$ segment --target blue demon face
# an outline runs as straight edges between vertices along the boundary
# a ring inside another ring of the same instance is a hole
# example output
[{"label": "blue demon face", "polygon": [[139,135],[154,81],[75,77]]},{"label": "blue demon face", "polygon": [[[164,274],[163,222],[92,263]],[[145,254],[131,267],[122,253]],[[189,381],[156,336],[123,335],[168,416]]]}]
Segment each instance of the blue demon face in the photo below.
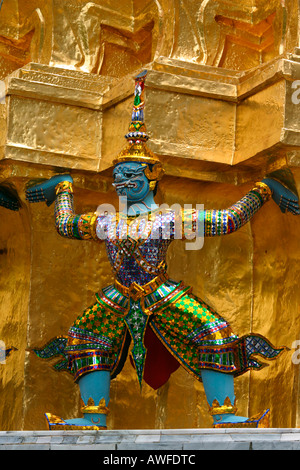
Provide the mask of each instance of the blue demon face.
[{"label": "blue demon face", "polygon": [[113,186],[115,187],[116,191],[119,196],[125,196],[129,202],[134,202],[143,201],[146,197],[149,192],[149,182],[147,178],[144,173],[146,165],[138,162],[124,162],[116,165],[113,172],[114,181]]}]

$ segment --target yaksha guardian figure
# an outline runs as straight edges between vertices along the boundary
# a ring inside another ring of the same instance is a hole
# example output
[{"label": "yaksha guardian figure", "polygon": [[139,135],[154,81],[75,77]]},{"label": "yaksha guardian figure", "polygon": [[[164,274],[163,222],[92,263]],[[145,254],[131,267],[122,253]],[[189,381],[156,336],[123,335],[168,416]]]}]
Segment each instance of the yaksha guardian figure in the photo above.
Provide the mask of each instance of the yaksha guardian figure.
[{"label": "yaksha guardian figure", "polygon": [[76,215],[73,206],[72,178],[68,175],[56,176],[27,190],[27,199],[32,202],[46,201],[49,206],[55,200],[55,219],[57,231],[61,236],[81,240],[104,241],[115,278],[114,283],[96,294],[96,302],[77,318],[66,337],[53,338],[44,348],[34,350],[39,357],[48,358],[60,354],[65,358],[54,367],[71,371],[80,388],[83,418],[65,420],[46,412],[49,429],[105,429],[109,400],[110,381],[120,373],[132,342],[131,357],[140,383],[144,381],[155,389],[163,385],[180,365],[203,384],[215,427],[267,427],[269,419],[269,409],[252,418],[238,416],[235,404],[234,378],[251,369],[260,369],[261,365],[255,358],[256,353],[272,360],[277,358],[283,348],[275,349],[265,337],[253,334],[238,337],[224,318],[192,293],[190,287],[169,278],[166,269],[166,256],[169,245],[175,239],[179,219],[183,227],[189,226],[196,236],[214,237],[232,233],[248,222],[263,205],[273,198],[283,212],[299,213],[298,197],[278,181],[268,178],[260,182],[238,202],[225,210],[182,210],[178,215],[173,209],[161,210],[154,201],[157,184],[163,174],[161,162],[146,146],[147,136],[144,120],[144,83],[146,72],[136,78],[133,112],[127,138],[128,144],[114,162],[114,186],[119,196],[127,198],[127,212]]}]

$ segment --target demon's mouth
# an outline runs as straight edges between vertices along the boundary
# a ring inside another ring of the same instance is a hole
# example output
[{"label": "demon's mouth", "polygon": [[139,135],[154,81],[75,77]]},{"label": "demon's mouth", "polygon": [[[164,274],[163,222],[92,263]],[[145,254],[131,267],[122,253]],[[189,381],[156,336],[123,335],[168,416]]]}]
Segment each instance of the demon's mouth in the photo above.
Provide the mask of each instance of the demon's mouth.
[{"label": "demon's mouth", "polygon": [[116,190],[126,188],[137,188],[137,184],[136,182],[126,181],[127,182],[113,183],[113,187],[114,186]]}]

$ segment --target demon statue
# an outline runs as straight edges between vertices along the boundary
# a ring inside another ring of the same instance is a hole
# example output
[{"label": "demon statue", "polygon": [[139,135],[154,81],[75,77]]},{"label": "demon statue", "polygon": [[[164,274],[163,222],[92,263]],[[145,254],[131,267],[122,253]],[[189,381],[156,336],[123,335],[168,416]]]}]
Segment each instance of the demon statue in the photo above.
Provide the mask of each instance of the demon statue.
[{"label": "demon statue", "polygon": [[31,202],[45,201],[49,205],[55,201],[55,217],[56,229],[61,236],[81,240],[104,241],[114,274],[114,283],[96,294],[96,301],[77,318],[66,336],[54,338],[43,348],[33,350],[41,358],[50,358],[59,354],[63,359],[54,366],[57,370],[68,369],[80,387],[83,418],[65,419],[46,412],[49,429],[105,429],[109,400],[110,381],[121,372],[132,341],[131,357],[139,382],[143,380],[155,389],[163,385],[181,364],[196,380],[202,381],[215,427],[268,427],[270,411],[266,410],[253,418],[239,416],[235,405],[234,378],[251,369],[260,369],[261,365],[255,357],[256,353],[268,359],[276,359],[284,348],[276,349],[264,336],[252,334],[238,337],[224,318],[191,292],[191,288],[169,278],[166,269],[166,256],[169,245],[176,238],[185,239],[187,227],[198,237],[211,237],[229,234],[244,226],[272,197],[283,213],[300,214],[297,195],[278,180],[268,177],[257,183],[243,198],[225,210],[162,210],[155,202],[156,186],[163,175],[162,163],[146,146],[147,136],[144,119],[144,84],[146,71],[136,77],[132,119],[126,137],[128,144],[114,162],[114,186],[120,198],[126,198],[124,209],[117,212],[75,214],[73,206],[72,176],[60,175],[27,189],[27,199]]}]

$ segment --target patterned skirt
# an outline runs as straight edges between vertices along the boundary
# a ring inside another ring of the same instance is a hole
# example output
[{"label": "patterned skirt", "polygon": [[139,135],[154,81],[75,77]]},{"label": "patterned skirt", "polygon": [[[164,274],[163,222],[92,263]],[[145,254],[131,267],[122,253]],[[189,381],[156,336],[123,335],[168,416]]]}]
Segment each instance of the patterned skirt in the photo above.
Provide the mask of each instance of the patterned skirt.
[{"label": "patterned skirt", "polygon": [[60,355],[65,358],[54,366],[58,370],[67,370],[72,373],[76,382],[83,375],[94,370],[110,370],[112,378],[116,377],[122,369],[130,349],[131,361],[136,370],[140,385],[143,380],[155,389],[163,385],[174,371],[181,365],[197,379],[201,381],[201,369],[210,369],[239,376],[250,369],[258,370],[266,365],[253,356],[258,355],[270,359],[276,359],[284,348],[275,349],[263,335],[251,334],[240,337],[236,336],[227,322],[208,305],[191,293],[191,289],[173,281],[168,280],[152,293],[135,300],[125,296],[113,285],[96,294],[96,302],[84,311],[83,315],[79,316],[69,331],[68,335],[52,339],[43,349],[35,349],[35,353],[42,359]]}]

